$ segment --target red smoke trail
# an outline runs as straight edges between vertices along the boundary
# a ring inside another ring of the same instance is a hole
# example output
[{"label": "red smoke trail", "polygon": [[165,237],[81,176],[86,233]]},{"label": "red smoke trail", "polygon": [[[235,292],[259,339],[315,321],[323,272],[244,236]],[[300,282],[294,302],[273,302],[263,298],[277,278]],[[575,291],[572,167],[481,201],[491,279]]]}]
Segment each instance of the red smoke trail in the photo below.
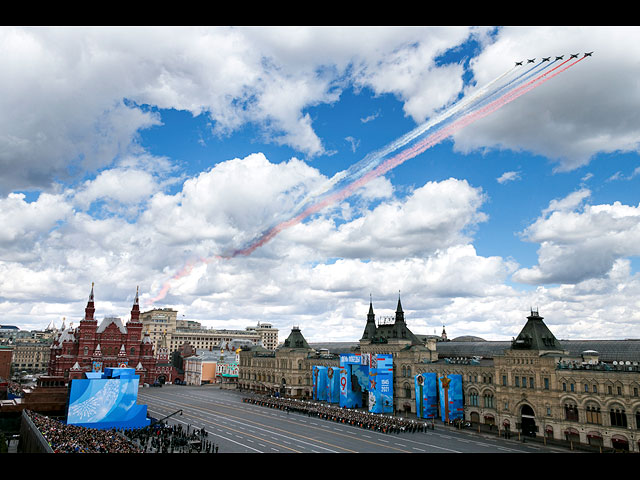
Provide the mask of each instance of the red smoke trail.
[{"label": "red smoke trail", "polygon": [[420,142],[384,162],[360,178],[334,194],[311,206],[293,218],[275,226],[267,232],[257,241],[244,249],[237,250],[231,255],[223,258],[232,258],[239,255],[249,255],[254,251],[268,242],[282,231],[299,223],[307,217],[321,210],[327,206],[350,196],[353,192],[373,179],[386,173],[390,170],[430,148],[456,132],[479,119],[483,118],[574,65],[584,58],[583,57],[550,76],[553,71],[561,68],[568,60],[521,86],[505,94],[479,110],[468,114],[460,119],[432,134]]},{"label": "red smoke trail", "polygon": [[[586,57],[582,57],[569,65],[560,68],[570,60],[568,60],[533,79],[521,86],[512,90],[485,106],[468,114],[437,131],[416,144],[384,162],[359,180],[367,179],[362,185],[372,179],[385,173],[406,161],[425,151],[451,135],[479,119],[483,118],[494,112],[500,108],[563,72]],[[557,72],[549,75],[556,70]]]},{"label": "red smoke trail", "polygon": [[[522,85],[509,91],[485,106],[475,111],[470,112],[459,119],[444,127],[384,162],[347,186],[318,202],[310,206],[296,216],[273,227],[265,233],[255,242],[243,249],[235,250],[232,254],[215,256],[216,259],[230,259],[240,255],[247,256],[267,243],[284,230],[301,222],[309,216],[320,211],[330,205],[349,197],[352,193],[372,180],[386,173],[406,161],[411,159],[444,140],[461,129],[478,120],[485,117],[528,92],[570,68],[585,58],[585,56],[562,68],[570,59],[563,62],[557,66]],[[191,262],[177,274],[173,276],[171,280],[176,280],[189,274],[195,265]],[[170,287],[170,282],[166,282],[157,296],[148,302],[153,302],[164,298]],[[200,259],[204,263],[208,263],[212,260]]]}]

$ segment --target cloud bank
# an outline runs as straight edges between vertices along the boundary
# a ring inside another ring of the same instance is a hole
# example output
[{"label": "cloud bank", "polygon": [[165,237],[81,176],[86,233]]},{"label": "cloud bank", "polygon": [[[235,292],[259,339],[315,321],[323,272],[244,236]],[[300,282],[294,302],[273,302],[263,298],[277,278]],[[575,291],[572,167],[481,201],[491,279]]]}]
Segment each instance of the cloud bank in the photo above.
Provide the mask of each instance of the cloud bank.
[{"label": "cloud bank", "polygon": [[[253,238],[328,178],[314,160],[330,153],[316,125],[313,107],[336,104],[347,89],[397,98],[406,117],[419,124],[456,101],[461,94],[488,83],[523,58],[597,51],[581,71],[568,71],[566,82],[552,82],[455,135],[452,145],[456,153],[481,157],[493,151],[528,152],[552,163],[556,172],[570,172],[587,165],[600,153],[637,152],[640,137],[638,65],[634,60],[640,32],[633,28],[520,28],[6,28],[0,30],[0,215],[0,300],[7,322],[40,329],[52,320],[81,317],[91,281],[96,283],[97,314],[126,316],[138,284],[145,300],[154,296],[168,279],[188,266],[190,272],[175,281],[165,304],[210,326],[241,328],[258,320],[272,322],[285,336],[292,325],[301,325],[308,340],[355,340],[361,337],[370,293],[379,314],[392,314],[399,290],[413,331],[428,334],[446,324],[448,332],[506,339],[518,333],[529,305],[539,306],[559,337],[616,336],[638,320],[638,278],[631,265],[638,253],[640,206],[617,201],[588,204],[592,192],[582,188],[553,199],[520,233],[522,241],[538,245],[537,265],[521,265],[508,255],[482,256],[475,245],[476,235],[492,221],[483,209],[491,199],[482,186],[457,177],[397,188],[392,178],[380,178],[348,200],[282,233],[250,257],[215,262],[212,258]],[[195,173],[181,170],[179,160],[151,155],[140,140],[142,131],[162,127],[164,108],[207,117],[212,135],[227,139],[251,124],[264,144],[286,146],[297,153],[279,162],[257,148],[252,154],[226,157]],[[478,46],[474,57],[445,62],[445,56],[472,42]],[[497,181],[503,185],[518,178],[513,165]],[[344,148],[359,145],[352,136]],[[380,112],[371,112],[372,126]]]}]

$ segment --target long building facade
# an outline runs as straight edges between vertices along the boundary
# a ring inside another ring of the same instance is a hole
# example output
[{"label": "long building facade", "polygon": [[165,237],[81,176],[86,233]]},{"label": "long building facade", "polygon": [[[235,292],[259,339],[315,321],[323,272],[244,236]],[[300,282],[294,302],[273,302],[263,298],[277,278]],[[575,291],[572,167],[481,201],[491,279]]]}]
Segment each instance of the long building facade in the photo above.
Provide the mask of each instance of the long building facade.
[{"label": "long building facade", "polygon": [[640,448],[640,340],[580,341],[558,341],[536,310],[532,311],[520,333],[513,341],[492,342],[474,338],[446,341],[412,333],[405,322],[402,306],[399,299],[394,321],[376,322],[372,303],[360,341],[330,349],[314,348],[307,343],[298,327],[294,327],[288,339],[275,352],[253,346],[240,352],[239,388],[262,393],[275,393],[300,398],[312,398],[311,370],[314,365],[339,366],[339,353],[393,354],[393,410],[400,415],[416,415],[415,375],[434,372],[439,378],[450,374],[461,375],[465,420],[502,435],[534,436],[545,439],[563,440],[569,443],[637,452]]},{"label": "long building facade", "polygon": [[271,351],[276,349],[278,342],[278,330],[268,323],[260,322],[255,326],[247,327],[243,330],[238,330],[205,328],[198,322],[178,319],[178,312],[171,308],[157,308],[140,313],[140,319],[155,348],[159,348],[161,342],[165,342],[171,353],[177,350],[182,346],[187,343],[199,350],[205,350],[217,348],[222,344],[235,340],[248,340],[257,345],[260,344]]}]

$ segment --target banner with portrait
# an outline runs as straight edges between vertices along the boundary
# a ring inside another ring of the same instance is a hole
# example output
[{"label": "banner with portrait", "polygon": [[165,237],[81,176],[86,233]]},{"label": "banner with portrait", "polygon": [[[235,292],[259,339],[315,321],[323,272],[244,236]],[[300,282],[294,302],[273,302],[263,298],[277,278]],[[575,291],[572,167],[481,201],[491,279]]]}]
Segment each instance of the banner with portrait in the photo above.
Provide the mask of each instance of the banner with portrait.
[{"label": "banner with portrait", "polygon": [[326,368],[326,401],[332,403],[339,403],[340,399],[340,368],[330,366]]},{"label": "banner with portrait", "polygon": [[437,375],[434,373],[423,373],[415,376],[415,387],[416,413],[418,418],[433,419],[437,418],[438,404],[438,398]]},{"label": "banner with portrait", "polygon": [[326,383],[327,379],[327,367],[323,366],[313,366],[312,373],[313,399],[319,401],[325,401],[327,393],[327,387]]},{"label": "banner with portrait", "polygon": [[369,411],[373,413],[393,413],[393,357],[389,354],[368,354],[367,356],[369,375]]}]

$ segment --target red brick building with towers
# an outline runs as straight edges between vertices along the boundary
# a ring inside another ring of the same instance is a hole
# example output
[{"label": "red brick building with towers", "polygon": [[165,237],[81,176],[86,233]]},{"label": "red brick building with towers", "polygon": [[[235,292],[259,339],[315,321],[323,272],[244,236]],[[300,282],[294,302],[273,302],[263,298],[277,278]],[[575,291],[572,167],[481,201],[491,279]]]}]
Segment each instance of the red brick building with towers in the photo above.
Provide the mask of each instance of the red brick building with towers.
[{"label": "red brick building with towers", "polygon": [[[153,344],[147,332],[143,332],[143,325],[140,319],[139,299],[137,290],[129,321],[125,325],[119,317],[105,317],[100,323],[95,319],[94,288],[93,283],[84,316],[77,328],[68,327],[59,333],[52,343],[49,364],[48,374],[52,376],[62,376],[69,380],[83,378],[85,372],[102,371],[108,367],[121,367],[134,368],[142,383],[152,383],[161,377],[163,381],[172,381],[172,372],[167,372],[165,368],[159,368],[159,360],[154,352]],[[161,357],[160,361],[166,365],[166,359]],[[167,352],[159,352],[164,357]]]}]

